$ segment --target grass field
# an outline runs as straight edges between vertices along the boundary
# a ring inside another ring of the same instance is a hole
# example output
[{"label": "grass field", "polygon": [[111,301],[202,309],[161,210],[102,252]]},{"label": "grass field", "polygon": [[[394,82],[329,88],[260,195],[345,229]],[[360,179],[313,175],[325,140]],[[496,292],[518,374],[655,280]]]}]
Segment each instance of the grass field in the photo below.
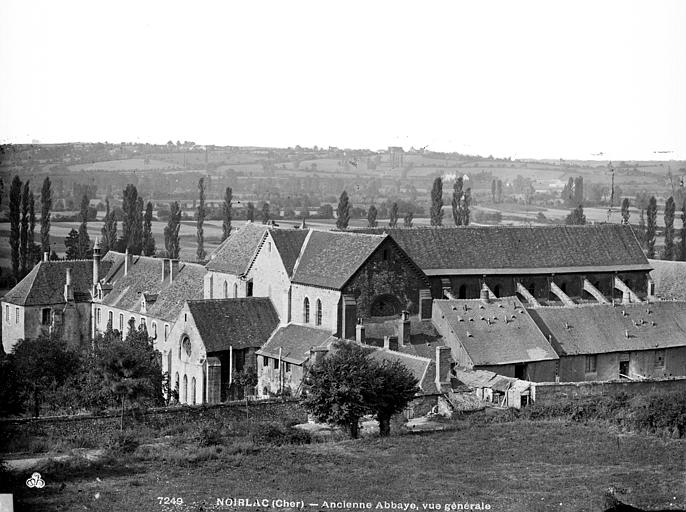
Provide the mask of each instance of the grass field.
[{"label": "grass field", "polygon": [[[134,455],[88,470],[54,466],[41,474],[47,485],[39,490],[19,485],[14,491],[22,504],[19,510],[258,510],[244,507],[217,507],[217,498],[282,499],[305,502],[304,510],[326,510],[323,501],[372,502],[414,503],[418,510],[446,510],[446,503],[488,503],[493,511],[602,511],[602,492],[610,485],[625,489],[624,500],[638,507],[683,508],[686,503],[684,457],[686,441],[612,432],[606,427],[559,421],[521,421],[483,424],[456,421],[453,425],[456,430],[423,434],[403,434],[384,439],[373,436],[355,441],[347,440],[283,446],[244,444],[190,449],[185,457],[164,457],[165,449],[177,453],[180,449],[160,447],[141,455],[141,447]],[[182,498],[184,505],[160,506],[157,497]],[[259,510],[291,510],[286,507],[260,507]]]},{"label": "grass field", "polygon": [[172,163],[160,160],[150,160],[146,164],[143,158],[135,158],[131,159],[125,159],[105,161],[100,161],[87,164],[77,164],[69,166],[70,170],[75,172],[80,171],[90,171],[94,170],[111,171],[126,171],[152,169],[164,169],[178,167]]}]

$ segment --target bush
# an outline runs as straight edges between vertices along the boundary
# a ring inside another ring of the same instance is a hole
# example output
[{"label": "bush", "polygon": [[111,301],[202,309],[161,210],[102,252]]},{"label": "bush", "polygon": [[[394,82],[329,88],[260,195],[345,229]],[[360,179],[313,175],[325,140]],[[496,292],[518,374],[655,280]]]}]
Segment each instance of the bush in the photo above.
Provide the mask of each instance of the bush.
[{"label": "bush", "polygon": [[209,426],[204,426],[199,432],[196,439],[200,447],[205,447],[222,444],[223,438],[221,431],[218,428]]},{"label": "bush", "polygon": [[117,431],[110,436],[107,444],[107,448],[114,453],[121,454],[129,454],[134,452],[140,444],[133,432],[127,431],[122,431],[124,432]]},{"label": "bush", "polygon": [[310,444],[311,438],[309,432],[304,431],[290,427],[285,427],[277,423],[263,423],[255,426],[252,435],[253,442],[257,444],[269,444],[278,446],[288,444]]}]

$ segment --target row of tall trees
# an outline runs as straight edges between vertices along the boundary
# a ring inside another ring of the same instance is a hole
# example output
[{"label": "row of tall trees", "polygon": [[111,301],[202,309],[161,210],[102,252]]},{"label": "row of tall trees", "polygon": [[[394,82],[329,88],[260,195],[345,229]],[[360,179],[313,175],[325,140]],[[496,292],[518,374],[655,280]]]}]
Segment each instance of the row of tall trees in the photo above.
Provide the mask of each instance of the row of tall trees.
[{"label": "row of tall trees", "polygon": [[[22,279],[31,269],[40,256],[41,246],[35,243],[35,228],[36,224],[35,197],[30,188],[30,181],[22,182],[19,176],[15,176],[10,184],[9,199],[10,243],[12,274],[16,281]],[[49,216],[47,216],[48,224],[46,234],[49,248]],[[41,230],[41,239],[43,232],[43,224]]]},{"label": "row of tall trees", "polygon": [[[453,221],[456,226],[466,226],[470,224],[471,215],[470,211],[471,197],[471,188],[465,188],[464,178],[461,176],[456,177],[453,185],[452,208]],[[441,177],[436,177],[433,183],[431,195],[430,222],[432,226],[441,226],[443,222],[443,182]]]},{"label": "row of tall trees", "polygon": [[[337,218],[336,225],[338,229],[347,229],[352,215],[353,206],[345,189],[340,196],[337,211]],[[393,202],[388,210],[389,218],[389,222],[388,226],[392,228],[396,228],[399,218],[399,206],[397,202]],[[372,204],[367,210],[367,217],[368,227],[377,227],[379,211],[376,206]],[[404,213],[403,222],[404,227],[412,227],[414,213],[411,211]]]}]

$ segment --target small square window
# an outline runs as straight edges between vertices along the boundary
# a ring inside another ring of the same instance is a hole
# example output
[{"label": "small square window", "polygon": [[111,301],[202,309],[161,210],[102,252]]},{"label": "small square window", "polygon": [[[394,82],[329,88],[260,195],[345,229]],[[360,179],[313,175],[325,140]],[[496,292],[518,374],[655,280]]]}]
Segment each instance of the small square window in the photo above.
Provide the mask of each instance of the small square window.
[{"label": "small square window", "polygon": [[268,367],[269,363],[268,357],[264,356],[262,356],[262,366],[264,367]]},{"label": "small square window", "polygon": [[284,363],[285,372],[290,372],[291,370],[291,363],[287,362]]}]

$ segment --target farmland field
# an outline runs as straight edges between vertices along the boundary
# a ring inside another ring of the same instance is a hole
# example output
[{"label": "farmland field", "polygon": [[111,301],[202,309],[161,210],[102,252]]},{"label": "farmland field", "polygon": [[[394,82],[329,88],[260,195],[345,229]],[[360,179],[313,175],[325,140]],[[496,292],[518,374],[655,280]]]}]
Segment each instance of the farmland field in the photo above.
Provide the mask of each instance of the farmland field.
[{"label": "farmland field", "polygon": [[175,168],[179,166],[160,160],[151,160],[147,163],[141,158],[128,159],[104,161],[100,161],[87,164],[79,164],[68,166],[71,171],[87,171],[91,170],[114,171],[128,171],[133,170],[160,169]]},{"label": "farmland field", "polygon": [[[245,445],[206,450],[207,460],[186,457],[166,459],[162,454],[175,449],[158,444],[154,460],[131,459],[92,471],[44,471],[45,489],[36,490],[20,486],[15,492],[23,510],[132,510],[141,511],[258,510],[254,508],[218,505],[217,499],[237,498],[304,501],[303,511],[328,510],[322,502],[366,502],[377,510],[377,503],[414,503],[417,510],[452,510],[446,504],[478,503],[495,511],[603,511],[603,491],[611,485],[625,490],[625,500],[638,507],[662,509],[683,508],[686,503],[683,455],[686,441],[617,433],[604,427],[559,421],[458,424],[457,430],[416,435],[405,434],[383,439],[374,436],[355,441],[329,441],[306,445]],[[181,498],[184,505],[160,505],[158,497]],[[259,507],[259,510],[295,510],[286,506]]]}]

